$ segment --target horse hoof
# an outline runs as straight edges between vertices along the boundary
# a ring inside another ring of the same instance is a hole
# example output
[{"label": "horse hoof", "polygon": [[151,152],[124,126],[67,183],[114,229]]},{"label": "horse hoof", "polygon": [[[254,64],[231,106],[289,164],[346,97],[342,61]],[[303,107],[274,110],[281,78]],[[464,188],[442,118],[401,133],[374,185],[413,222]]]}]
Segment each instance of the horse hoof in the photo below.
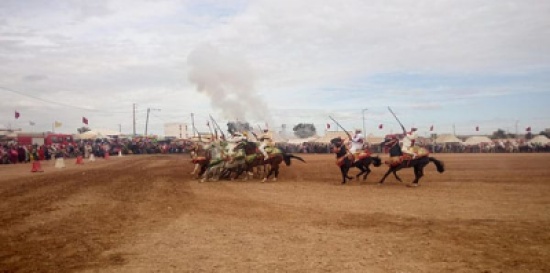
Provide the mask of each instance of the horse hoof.
[{"label": "horse hoof", "polygon": [[277,178],[273,178],[272,181],[275,182],[277,181]]},{"label": "horse hoof", "polygon": [[413,183],[409,185],[406,186],[411,187],[417,187],[420,185],[417,183]]},{"label": "horse hoof", "polygon": [[264,179],[263,178],[261,182],[264,183],[268,180],[265,178]]},{"label": "horse hoof", "polygon": [[381,182],[377,183],[379,186],[382,186],[383,184],[384,183]]}]

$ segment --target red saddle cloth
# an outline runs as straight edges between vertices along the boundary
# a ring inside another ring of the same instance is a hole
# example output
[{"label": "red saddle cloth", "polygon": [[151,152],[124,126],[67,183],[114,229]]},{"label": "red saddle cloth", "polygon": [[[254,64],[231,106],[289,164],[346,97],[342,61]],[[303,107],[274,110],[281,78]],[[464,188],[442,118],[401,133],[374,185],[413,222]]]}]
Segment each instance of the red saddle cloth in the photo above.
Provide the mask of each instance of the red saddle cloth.
[{"label": "red saddle cloth", "polygon": [[355,154],[356,160],[360,160],[364,159],[368,157],[370,157],[371,153],[370,151],[366,150],[364,151],[363,151],[357,154]]},{"label": "red saddle cloth", "polygon": [[196,164],[201,162],[206,161],[206,157],[202,156],[198,156],[200,157],[197,157],[191,160],[192,165],[193,164]]}]

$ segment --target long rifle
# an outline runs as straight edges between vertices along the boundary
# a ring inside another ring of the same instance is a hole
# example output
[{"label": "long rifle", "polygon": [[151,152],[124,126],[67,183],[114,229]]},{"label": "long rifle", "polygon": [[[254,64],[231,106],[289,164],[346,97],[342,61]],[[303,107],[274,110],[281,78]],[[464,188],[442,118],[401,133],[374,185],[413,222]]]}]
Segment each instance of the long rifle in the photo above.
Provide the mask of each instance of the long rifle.
[{"label": "long rifle", "polygon": [[197,135],[198,133],[199,141],[203,142],[202,141],[201,136],[199,132],[196,128],[194,122],[194,115],[195,114],[191,113],[191,117],[193,130],[193,137],[196,131]]},{"label": "long rifle", "polygon": [[350,133],[338,123],[335,119],[330,116],[329,117],[330,119],[335,122],[338,127],[339,127],[348,135],[349,139],[352,139],[352,137]]},{"label": "long rifle", "polygon": [[388,109],[400,125],[404,133],[406,133],[407,132],[404,126],[400,121],[398,118],[389,106],[388,105]]},{"label": "long rifle", "polygon": [[219,130],[221,135],[224,140],[225,138],[225,136],[222,130],[218,124],[215,120],[211,115],[209,115],[216,128]]}]

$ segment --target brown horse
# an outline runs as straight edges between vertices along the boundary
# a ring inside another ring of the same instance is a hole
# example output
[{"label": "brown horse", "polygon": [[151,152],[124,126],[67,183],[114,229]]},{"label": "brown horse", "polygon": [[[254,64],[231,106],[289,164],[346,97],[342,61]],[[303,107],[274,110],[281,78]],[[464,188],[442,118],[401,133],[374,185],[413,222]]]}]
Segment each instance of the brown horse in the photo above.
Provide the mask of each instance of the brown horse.
[{"label": "brown horse", "polygon": [[285,152],[278,148],[272,147],[271,152],[268,159],[264,160],[262,153],[259,152],[257,144],[254,142],[246,141],[242,141],[239,145],[244,149],[246,157],[246,172],[251,173],[254,167],[261,166],[268,166],[269,170],[268,174],[263,178],[262,182],[266,182],[273,173],[274,175],[273,181],[277,180],[279,172],[279,166],[283,161],[288,166],[290,166],[292,158],[299,160],[305,163],[305,160],[298,156]]}]

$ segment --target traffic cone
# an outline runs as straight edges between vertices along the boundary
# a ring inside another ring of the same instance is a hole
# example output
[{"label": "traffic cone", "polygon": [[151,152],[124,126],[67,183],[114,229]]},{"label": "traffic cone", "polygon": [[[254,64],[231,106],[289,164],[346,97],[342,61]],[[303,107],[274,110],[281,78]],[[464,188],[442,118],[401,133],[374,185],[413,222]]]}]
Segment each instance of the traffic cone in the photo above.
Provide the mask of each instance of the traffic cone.
[{"label": "traffic cone", "polygon": [[76,160],[76,164],[84,164],[83,159],[84,158],[80,155],[78,156],[77,156]]},{"label": "traffic cone", "polygon": [[34,160],[32,163],[32,167],[31,172],[43,172],[43,169],[41,168],[41,164],[39,160]]},{"label": "traffic cone", "polygon": [[95,155],[92,153],[91,152],[89,159],[89,161],[94,162],[95,160]]}]

